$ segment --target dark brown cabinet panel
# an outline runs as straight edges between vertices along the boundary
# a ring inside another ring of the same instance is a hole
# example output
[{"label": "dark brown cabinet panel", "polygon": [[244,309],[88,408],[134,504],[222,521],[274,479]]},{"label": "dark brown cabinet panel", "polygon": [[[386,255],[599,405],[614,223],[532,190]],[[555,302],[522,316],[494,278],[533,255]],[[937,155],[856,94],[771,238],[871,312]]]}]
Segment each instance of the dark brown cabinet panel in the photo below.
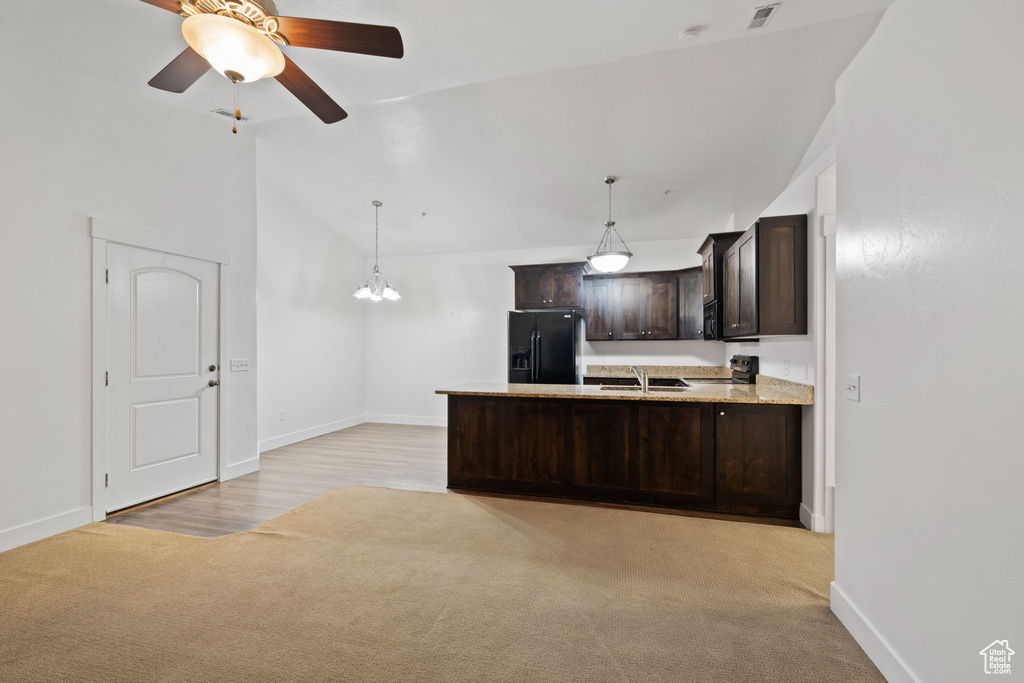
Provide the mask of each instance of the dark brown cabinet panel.
[{"label": "dark brown cabinet panel", "polygon": [[631,277],[619,279],[619,293],[615,318],[615,338],[619,340],[633,340],[646,338],[647,330],[649,326],[650,304],[650,283],[646,278]]},{"label": "dark brown cabinet panel", "polygon": [[727,508],[737,512],[757,512],[767,514],[777,514],[770,506],[790,510],[800,502],[800,423],[801,411],[799,406],[773,405],[716,404],[716,497],[722,510]]},{"label": "dark brown cabinet panel", "polygon": [[762,218],[723,254],[723,337],[728,338],[748,337],[760,335],[807,334],[807,215]]},{"label": "dark brown cabinet panel", "polygon": [[678,291],[678,339],[703,339],[703,315],[702,292],[703,281],[702,268],[697,267],[681,271],[679,276]]},{"label": "dark brown cabinet panel", "polygon": [[589,341],[616,340],[678,339],[679,319],[679,282],[680,270],[648,273],[634,273],[611,276],[589,276],[584,279],[585,299],[587,303],[586,318],[586,336]]},{"label": "dark brown cabinet panel", "polygon": [[570,480],[569,453],[571,438],[568,416],[570,405],[563,401],[524,401],[514,401],[510,418],[511,426],[511,441],[512,479],[524,482],[566,483]]},{"label": "dark brown cabinet panel", "polygon": [[714,406],[710,404],[690,404],[667,403],[642,405],[639,410],[639,441],[637,475],[637,488],[654,493],[681,495],[698,500],[711,500],[714,496],[715,462],[714,439]]},{"label": "dark brown cabinet panel", "polygon": [[611,403],[576,403],[573,408],[573,484],[580,486],[612,488],[630,488],[630,480],[632,407],[626,405]]},{"label": "dark brown cabinet panel", "polygon": [[[801,406],[626,400],[503,398],[449,396],[449,487],[557,496],[593,500],[651,504],[729,513],[763,515],[795,519],[799,517],[801,450]],[[606,378],[628,383],[629,378]]]},{"label": "dark brown cabinet panel", "polygon": [[676,339],[678,335],[678,275],[673,273],[668,275],[654,275],[646,278],[648,284],[650,305],[648,313],[648,322],[647,337],[651,339]]},{"label": "dark brown cabinet panel", "polygon": [[808,283],[807,242],[807,215],[762,218],[758,223],[758,333],[766,335],[807,334]]},{"label": "dark brown cabinet panel", "polygon": [[714,233],[709,235],[698,250],[701,257],[703,278],[702,287],[702,303],[707,304],[722,300],[723,294],[723,283],[722,262],[725,252],[739,238],[745,233],[741,231],[724,233]]},{"label": "dark brown cabinet panel", "polygon": [[518,266],[509,266],[515,273],[515,308],[519,310],[582,307],[582,277],[585,271],[585,262],[575,263],[543,264]]},{"label": "dark brown cabinet panel", "polygon": [[449,452],[448,456],[449,480],[464,482],[483,479],[505,480],[511,478],[511,468],[505,443],[507,402],[501,400],[473,399],[455,401],[449,399]]},{"label": "dark brown cabinet panel", "polygon": [[618,279],[596,279],[585,281],[585,317],[586,339],[592,341],[614,340],[615,327],[615,312],[618,307],[617,303],[618,293]]}]

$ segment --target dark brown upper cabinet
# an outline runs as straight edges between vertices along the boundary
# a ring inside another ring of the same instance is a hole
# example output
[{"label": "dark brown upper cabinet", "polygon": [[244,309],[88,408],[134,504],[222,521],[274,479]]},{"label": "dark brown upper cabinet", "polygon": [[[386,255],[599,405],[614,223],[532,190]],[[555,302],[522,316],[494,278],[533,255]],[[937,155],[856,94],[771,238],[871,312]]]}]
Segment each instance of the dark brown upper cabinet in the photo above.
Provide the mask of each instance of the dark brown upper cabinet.
[{"label": "dark brown upper cabinet", "polygon": [[586,337],[588,341],[665,339],[677,339],[679,312],[678,307],[679,271],[619,274],[611,275],[589,275],[584,278],[584,295],[586,311]]},{"label": "dark brown upper cabinet", "polygon": [[702,267],[694,267],[680,272],[679,276],[678,305],[678,339],[703,339],[703,280]]},{"label": "dark brown upper cabinet", "polygon": [[698,250],[702,261],[702,304],[707,304],[721,300],[723,287],[722,262],[725,251],[735,243],[745,233],[741,232],[715,233],[709,235]]},{"label": "dark brown upper cabinet", "polygon": [[569,308],[582,306],[582,279],[587,264],[583,262],[577,263],[564,263],[510,266],[515,273],[515,309],[520,310],[551,308]]},{"label": "dark brown upper cabinet", "polygon": [[764,335],[798,335],[807,333],[807,215],[761,218],[724,252],[722,262],[722,293],[723,337],[728,339]]}]

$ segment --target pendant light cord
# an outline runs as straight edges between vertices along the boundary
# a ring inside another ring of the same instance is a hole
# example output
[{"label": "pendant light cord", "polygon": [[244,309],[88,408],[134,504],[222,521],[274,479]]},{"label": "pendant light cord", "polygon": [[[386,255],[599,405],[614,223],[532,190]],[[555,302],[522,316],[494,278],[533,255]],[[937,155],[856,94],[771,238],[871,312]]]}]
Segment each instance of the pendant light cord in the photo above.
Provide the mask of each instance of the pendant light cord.
[{"label": "pendant light cord", "polygon": [[375,261],[374,274],[379,273],[379,206],[375,206]]}]

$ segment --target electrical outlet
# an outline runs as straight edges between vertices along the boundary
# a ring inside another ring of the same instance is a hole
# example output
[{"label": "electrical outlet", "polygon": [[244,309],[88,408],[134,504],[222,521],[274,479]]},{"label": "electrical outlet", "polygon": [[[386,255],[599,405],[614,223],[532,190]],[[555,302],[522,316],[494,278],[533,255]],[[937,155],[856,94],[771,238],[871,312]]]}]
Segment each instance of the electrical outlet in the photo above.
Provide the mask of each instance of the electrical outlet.
[{"label": "electrical outlet", "polygon": [[790,374],[790,361],[787,360],[783,362],[783,372],[784,376],[789,376]]},{"label": "electrical outlet", "polygon": [[286,413],[283,409],[281,412],[280,410],[280,421],[285,421],[286,419]]},{"label": "electrical outlet", "polygon": [[803,367],[803,379],[806,380],[808,379],[808,364],[804,362]]},{"label": "electrical outlet", "polygon": [[849,400],[859,402],[860,400],[860,376],[855,374],[851,374],[847,373],[846,378],[845,397]]},{"label": "electrical outlet", "polygon": [[249,371],[249,359],[232,359],[230,362],[230,369],[232,372],[245,371]]}]

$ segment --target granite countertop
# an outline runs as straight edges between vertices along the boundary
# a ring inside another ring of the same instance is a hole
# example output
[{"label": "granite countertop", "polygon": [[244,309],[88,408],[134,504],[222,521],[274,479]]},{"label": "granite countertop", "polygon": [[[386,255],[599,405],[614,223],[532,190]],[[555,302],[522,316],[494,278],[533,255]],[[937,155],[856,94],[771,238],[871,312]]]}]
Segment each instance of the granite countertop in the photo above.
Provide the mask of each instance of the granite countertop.
[{"label": "granite countertop", "polygon": [[468,383],[449,388],[436,390],[436,394],[467,396],[487,396],[536,398],[626,400],[692,402],[764,404],[813,405],[813,387],[758,375],[758,384],[697,384],[683,391],[658,391],[654,388],[646,396],[639,391],[620,388],[606,390],[597,385],[515,384],[491,383]]}]

